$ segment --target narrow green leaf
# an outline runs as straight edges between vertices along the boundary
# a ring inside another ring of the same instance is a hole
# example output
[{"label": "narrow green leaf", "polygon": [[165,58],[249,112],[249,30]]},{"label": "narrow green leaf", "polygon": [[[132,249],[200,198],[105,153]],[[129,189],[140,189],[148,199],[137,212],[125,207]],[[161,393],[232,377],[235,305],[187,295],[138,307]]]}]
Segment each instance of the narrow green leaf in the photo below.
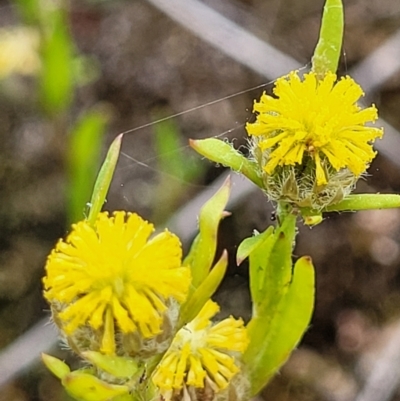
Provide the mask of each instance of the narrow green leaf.
[{"label": "narrow green leaf", "polygon": [[269,264],[260,277],[259,292],[264,298],[254,305],[253,306],[255,316],[269,316],[275,309],[281,298],[287,290],[287,286],[292,278],[292,263],[291,259],[292,253],[292,238],[287,237],[284,233],[279,233],[270,254]]},{"label": "narrow green leaf", "polygon": [[263,183],[259,173],[260,168],[257,163],[248,159],[239,152],[233,148],[233,146],[225,142],[215,138],[209,138],[202,140],[189,140],[190,146],[200,154],[204,156],[210,160],[228,167],[235,171],[244,175],[256,185],[263,189]]},{"label": "narrow green leaf", "polygon": [[239,246],[237,250],[236,258],[236,262],[238,266],[253,252],[271,235],[274,230],[273,226],[269,226],[263,233],[258,233],[251,237],[244,239]]},{"label": "narrow green leaf", "polygon": [[44,353],[42,353],[42,359],[47,368],[57,377],[62,380],[66,375],[70,373],[70,369],[69,366],[59,359]]},{"label": "narrow green leaf", "polygon": [[99,379],[92,375],[78,371],[74,371],[63,378],[61,382],[68,393],[75,398],[82,401],[109,401],[118,396],[128,394],[129,392],[129,387],[122,385],[113,385]]},{"label": "narrow green leaf", "polygon": [[189,253],[184,262],[184,265],[190,265],[192,273],[192,287],[197,288],[208,274],[214,260],[217,243],[217,233],[219,224],[224,215],[224,209],[228,201],[231,186],[229,176],[222,186],[212,198],[204,204],[200,212],[199,219],[199,234],[193,243]]},{"label": "narrow green leaf", "polygon": [[314,305],[314,271],[310,257],[303,257],[296,262],[294,269],[294,273],[292,281],[285,295],[281,300],[277,309],[272,319],[266,324],[264,316],[260,316],[250,322],[248,326],[248,330],[252,342],[256,342],[258,352],[245,353],[244,358],[249,371],[250,380],[252,389],[252,396],[256,395],[265,386],[269,380],[288,358],[292,350],[297,346],[308,326],[311,318]]},{"label": "narrow green leaf", "polygon": [[225,274],[228,262],[228,255],[225,249],[221,257],[203,281],[189,298],[187,302],[182,307],[180,313],[180,322],[179,327],[181,327],[195,318],[205,304],[213,295],[223,279]]},{"label": "narrow green leaf", "polygon": [[275,232],[271,235],[251,253],[249,257],[250,263],[250,287],[253,306],[252,318],[248,325],[248,332],[250,343],[245,354],[245,359],[247,363],[253,363],[252,361],[258,358],[259,352],[270,333],[272,322],[279,311],[282,300],[286,295],[292,278],[292,250],[295,234],[296,215],[282,213],[280,217],[284,218],[282,225],[276,228]]},{"label": "narrow green leaf", "polygon": [[106,355],[99,352],[91,351],[82,352],[83,357],[97,367],[106,372],[117,378],[131,378],[137,373],[139,369],[137,361],[131,358],[121,356],[113,355]]},{"label": "narrow green leaf", "polygon": [[269,297],[273,294],[265,294],[264,290],[266,285],[263,281],[266,275],[266,270],[272,268],[269,262],[270,260],[272,250],[276,242],[276,234],[268,236],[258,246],[253,249],[249,256],[250,272],[250,291],[253,304],[253,317],[257,315],[258,309],[261,302],[267,302],[268,300],[265,296]]},{"label": "narrow green leaf", "polygon": [[343,28],[344,24],[343,9],[343,5],[341,0],[326,0],[321,23],[320,35],[312,60],[312,70],[317,74],[320,79],[324,77],[328,71],[335,73],[338,67],[343,38]]},{"label": "narrow green leaf", "polygon": [[250,283],[251,295],[253,303],[253,318],[265,314],[266,320],[270,317],[283,295],[287,285],[291,279],[292,272],[291,265],[292,250],[295,233],[295,227],[296,217],[293,215],[287,215],[281,226],[276,228],[275,232],[267,237],[261,244],[250,253]]},{"label": "narrow green leaf", "polygon": [[[345,199],[338,203],[327,207],[323,209],[322,212],[351,212],[365,210],[400,208],[400,195],[396,194],[350,194]],[[307,216],[320,215],[321,211],[313,210],[309,208],[301,208],[301,214]]]},{"label": "narrow green leaf", "polygon": [[69,105],[72,99],[73,91],[73,72],[72,68],[73,52],[73,46],[69,31],[65,10],[61,9],[55,9],[47,15],[46,20],[47,24],[43,29],[44,33],[42,43],[42,67],[39,81],[40,83],[40,95],[42,103],[46,111],[51,114],[59,113],[65,110]]},{"label": "narrow green leaf", "polygon": [[322,211],[353,211],[362,210],[381,209],[400,208],[400,195],[394,194],[354,194],[348,196],[344,200],[337,204],[329,206]]},{"label": "narrow green leaf", "polygon": [[119,134],[114,140],[111,145],[109,149],[105,160],[101,168],[96,181],[92,195],[90,206],[90,210],[89,215],[87,220],[89,224],[93,225],[95,222],[98,214],[101,210],[105,201],[111,182],[116,165],[119,155],[123,134]]},{"label": "narrow green leaf", "polygon": [[70,223],[78,221],[83,218],[87,203],[90,199],[91,193],[95,180],[97,171],[99,166],[100,154],[106,126],[110,118],[110,111],[104,107],[97,107],[86,112],[80,119],[72,130],[69,143],[69,149],[67,157],[67,167],[69,178],[69,182],[67,194],[68,202],[68,218]]}]

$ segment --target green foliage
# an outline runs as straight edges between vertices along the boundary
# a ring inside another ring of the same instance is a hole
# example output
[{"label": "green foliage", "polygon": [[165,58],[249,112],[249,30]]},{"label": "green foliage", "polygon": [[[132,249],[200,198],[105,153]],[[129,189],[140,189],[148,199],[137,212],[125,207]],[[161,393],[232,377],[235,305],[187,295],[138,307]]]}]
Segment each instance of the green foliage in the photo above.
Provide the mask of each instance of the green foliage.
[{"label": "green foliage", "polygon": [[345,199],[338,203],[324,208],[322,211],[313,210],[309,208],[299,208],[305,224],[312,226],[318,224],[322,221],[322,212],[330,212],[334,211],[343,212],[364,210],[383,209],[397,208],[400,207],[400,195],[396,194],[350,194]]},{"label": "green foliage", "polygon": [[273,235],[269,235],[258,247],[254,249],[250,255],[250,288],[253,304],[253,317],[268,315],[267,320],[272,315],[275,308],[291,280],[292,270],[292,262],[291,258],[295,232],[295,227],[296,217],[290,214],[284,221],[281,226],[276,229]]},{"label": "green foliage", "polygon": [[[349,195],[341,202],[320,211],[296,207],[283,202],[278,205],[278,225],[244,240],[238,248],[236,259],[238,264],[249,257],[250,275],[250,292],[253,305],[252,316],[247,326],[249,345],[243,356],[243,371],[250,383],[252,397],[258,393],[283,364],[300,341],[310,322],[314,305],[315,282],[313,265],[310,257],[301,257],[293,266],[292,253],[295,242],[297,217],[300,212],[306,224],[313,225],[322,222],[322,212],[329,211],[360,210],[391,207],[400,207],[400,195]],[[146,399],[154,399],[159,396],[151,381],[152,372],[163,357],[165,350],[146,359],[146,365],[130,355],[105,355],[95,349],[81,354],[93,367],[72,372],[65,363],[47,355],[43,356],[44,363],[61,381],[68,393],[77,399],[86,401]],[[64,112],[70,104],[76,83],[73,75],[74,47],[69,34],[65,11],[61,6],[47,7],[39,0],[16,0],[21,12],[27,20],[41,26],[43,66],[40,81],[40,92],[43,105],[51,118]],[[228,179],[211,199],[202,207],[199,218],[199,233],[182,265],[191,268],[192,280],[187,299],[181,306],[178,325],[167,332],[171,343],[178,329],[195,318],[204,305],[214,294],[226,273],[228,257],[226,250],[214,265],[217,247],[217,235],[220,222],[227,214],[225,210],[230,192],[230,183]],[[69,221],[79,220],[90,194],[106,125],[110,116],[97,108],[86,112],[72,130],[67,163],[70,177],[69,196]],[[175,150],[180,147],[180,137],[178,129],[171,119],[155,124],[155,148],[160,169],[172,178],[163,179],[157,188],[158,218],[164,219],[183,192],[182,181],[194,181],[201,172],[197,163],[188,164],[187,159]],[[320,35],[313,59],[313,69],[321,79],[328,71],[336,71],[341,49],[343,30],[343,8],[341,0],[326,0]],[[189,143],[198,153],[245,176],[260,188],[264,187],[259,164],[248,159],[226,142],[213,138],[202,140],[194,140]],[[119,156],[122,138],[122,133],[112,143],[97,178],[91,198],[88,222],[93,225],[105,201]],[[188,359],[176,360],[170,365],[187,363]],[[183,376],[184,368],[179,365],[178,373]]]},{"label": "green foliage", "polygon": [[42,355],[42,359],[47,368],[57,377],[62,380],[66,375],[70,373],[70,369],[69,366],[62,361],[57,358],[54,357],[43,353]]},{"label": "green foliage", "polygon": [[343,5],[341,0],[326,0],[321,25],[320,35],[312,60],[312,69],[321,79],[328,71],[336,72],[339,61],[343,38],[343,27],[344,23],[343,10]]},{"label": "green foliage", "polygon": [[201,283],[188,298],[188,299],[182,307],[180,314],[180,324],[177,326],[181,327],[192,320],[201,310],[207,300],[213,296],[224,277],[228,262],[228,255],[225,249],[221,257]]},{"label": "green foliage", "polygon": [[226,269],[228,261],[226,251],[212,269],[213,263],[217,246],[217,233],[220,221],[226,214],[224,209],[228,201],[230,190],[230,180],[228,178],[223,185],[211,199],[203,205],[199,217],[199,233],[193,242],[189,253],[182,264],[191,268],[192,276],[191,288],[187,300],[182,306],[180,320],[181,326],[195,317],[205,303],[214,293],[223,279]]},{"label": "green foliage", "polygon": [[326,208],[326,211],[347,211],[366,210],[377,209],[400,208],[400,195],[396,194],[352,194],[345,199],[341,202],[335,205]]},{"label": "green foliage", "polygon": [[311,262],[308,258],[299,260],[292,270],[292,249],[296,232],[295,227],[296,215],[290,214],[280,216],[283,220],[281,225],[272,232],[271,228],[245,242],[240,245],[238,259],[242,260],[248,253],[250,261],[250,289],[253,306],[252,318],[247,326],[250,344],[244,355],[244,360],[247,365],[253,395],[257,394],[279,368],[286,360],[290,353],[300,340],[309,323],[314,303],[313,271]]},{"label": "green foliage", "polygon": [[16,4],[22,17],[28,24],[35,25],[39,30],[41,34],[41,68],[39,76],[39,83],[38,90],[41,103],[45,111],[50,117],[66,111],[72,101],[75,84],[73,76],[74,46],[69,30],[67,18],[66,2],[61,0],[52,1],[52,2],[41,0],[16,0]]},{"label": "green foliage", "polygon": [[70,223],[81,220],[91,195],[100,160],[99,159],[106,127],[110,117],[110,112],[106,109],[97,107],[84,113],[71,132],[68,145],[67,164],[69,178],[67,194],[68,219]]},{"label": "green foliage", "polygon": [[121,134],[115,138],[108,151],[107,155],[98,175],[96,181],[93,191],[90,203],[90,210],[88,218],[88,222],[93,225],[95,222],[98,214],[101,210],[105,201],[111,182],[119,156],[121,145],[123,135]]},{"label": "green foliage", "polygon": [[91,374],[84,371],[74,371],[67,375],[62,379],[62,383],[67,392],[76,399],[82,401],[108,401],[112,399],[116,401],[116,396],[126,396],[125,400],[130,400],[129,389],[127,386],[110,384],[103,381],[97,378]]},{"label": "green foliage", "polygon": [[91,351],[87,351],[82,353],[83,357],[102,370],[107,373],[117,378],[130,378],[134,376],[139,370],[138,363],[131,358],[121,356],[113,355],[105,355],[99,352]]},{"label": "green foliage", "polygon": [[230,181],[229,178],[213,197],[207,202],[203,206],[200,212],[199,219],[199,234],[194,241],[189,253],[182,264],[190,266],[192,271],[192,284],[195,289],[199,286],[208,274],[215,256],[217,241],[217,232],[220,221],[224,216],[223,212],[228,200],[230,192]]},{"label": "green foliage", "polygon": [[244,239],[239,246],[237,252],[236,257],[236,261],[237,265],[240,265],[244,259],[248,258],[250,254],[251,254],[272,234],[274,230],[273,226],[269,226],[267,230],[260,234],[259,233],[251,237]]},{"label": "green foliage", "polygon": [[[267,383],[270,379],[288,358],[290,354],[300,341],[310,322],[314,304],[314,270],[309,257],[303,257],[296,262],[292,279],[276,306],[275,310],[260,316],[253,318],[248,327],[252,343],[249,353],[245,353],[245,361],[248,362],[250,379],[252,388],[252,395],[256,395]],[[268,316],[268,322],[264,321]]]},{"label": "green foliage", "polygon": [[262,180],[258,172],[258,164],[254,161],[248,159],[239,152],[233,148],[233,146],[221,140],[214,138],[210,138],[202,140],[190,140],[190,146],[200,154],[204,156],[210,160],[228,167],[235,171],[244,175],[256,185],[262,188],[263,186]]},{"label": "green foliage", "polygon": [[42,47],[42,66],[39,83],[40,98],[44,108],[50,115],[58,113],[67,109],[72,99],[74,87],[73,78],[73,46],[66,20],[66,14],[64,9],[59,8],[47,13],[44,19],[42,29],[43,34]]}]

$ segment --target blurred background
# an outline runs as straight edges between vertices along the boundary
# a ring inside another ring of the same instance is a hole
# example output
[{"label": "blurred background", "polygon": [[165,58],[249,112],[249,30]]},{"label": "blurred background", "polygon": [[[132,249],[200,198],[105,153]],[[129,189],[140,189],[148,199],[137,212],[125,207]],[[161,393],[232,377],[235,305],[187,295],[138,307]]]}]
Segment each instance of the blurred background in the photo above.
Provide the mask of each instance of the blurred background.
[{"label": "blurred background", "polygon": [[[71,222],[84,218],[96,174],[108,146],[118,133],[125,132],[122,152],[105,209],[135,211],[161,228],[167,226],[181,236],[186,250],[196,230],[196,216],[202,203],[217,190],[227,172],[198,156],[187,145],[189,138],[222,137],[247,153],[244,125],[251,116],[253,100],[272,87],[273,80],[295,68],[308,68],[318,35],[324,0],[17,0],[0,2],[0,401],[68,400],[59,383],[39,362],[39,352],[48,351],[78,366],[69,352],[59,348],[56,330],[48,322],[49,312],[40,292],[46,257],[59,237],[64,236]],[[311,255],[317,269],[317,297],[314,318],[302,342],[279,373],[259,397],[268,401],[371,401],[400,400],[400,209],[327,215],[323,224],[311,229],[300,224],[295,256]],[[365,102],[377,104],[386,135],[376,146],[380,152],[369,171],[369,176],[359,181],[358,192],[400,193],[400,2],[396,0],[345,0],[345,38],[339,74],[351,74],[366,90]],[[234,265],[235,249],[242,239],[270,225],[273,209],[259,189],[235,174],[230,210],[232,215],[221,223],[220,249],[227,248],[233,263],[217,295],[225,314],[248,317],[250,312],[247,267]]]}]

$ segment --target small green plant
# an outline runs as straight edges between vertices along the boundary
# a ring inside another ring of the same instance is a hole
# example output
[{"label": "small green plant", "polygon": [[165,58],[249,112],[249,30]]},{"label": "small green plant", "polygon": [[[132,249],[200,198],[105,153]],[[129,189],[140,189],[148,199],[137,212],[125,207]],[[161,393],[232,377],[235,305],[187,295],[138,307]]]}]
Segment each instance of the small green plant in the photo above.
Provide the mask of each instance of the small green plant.
[{"label": "small green plant", "polygon": [[[256,122],[247,124],[251,150],[248,159],[226,142],[213,138],[191,142],[192,147],[201,154],[244,175],[256,184],[276,204],[277,224],[243,241],[238,248],[236,259],[238,264],[248,257],[250,266],[250,292],[253,304],[252,315],[246,325],[241,318],[230,317],[218,322],[211,321],[220,307],[211,299],[224,276],[227,265],[227,252],[222,252],[215,264],[217,233],[230,193],[229,179],[202,208],[199,218],[199,232],[188,254],[183,259],[179,238],[167,230],[152,236],[154,226],[134,213],[116,211],[111,215],[101,211],[113,174],[120,150],[122,134],[112,143],[94,188],[88,218],[75,224],[67,238],[59,241],[47,259],[44,295],[51,307],[53,318],[70,347],[82,358],[84,368],[73,371],[63,362],[48,355],[43,356],[44,363],[61,381],[67,392],[76,399],[85,401],[160,400],[247,400],[256,395],[284,363],[307,329],[313,312],[315,287],[312,260],[306,256],[298,258],[293,266],[292,253],[297,233],[296,225],[299,217],[309,226],[322,223],[324,212],[400,207],[400,195],[351,194],[357,179],[364,174],[375,155],[372,142],[383,135],[383,129],[369,126],[378,118],[375,106],[361,108],[357,103],[362,93],[360,86],[349,77],[338,79],[335,73],[341,49],[343,26],[343,8],[340,0],[326,0],[320,38],[314,54],[312,71],[302,77],[295,71],[275,81],[274,96],[264,94],[255,104]],[[172,133],[167,139],[175,141]]]}]

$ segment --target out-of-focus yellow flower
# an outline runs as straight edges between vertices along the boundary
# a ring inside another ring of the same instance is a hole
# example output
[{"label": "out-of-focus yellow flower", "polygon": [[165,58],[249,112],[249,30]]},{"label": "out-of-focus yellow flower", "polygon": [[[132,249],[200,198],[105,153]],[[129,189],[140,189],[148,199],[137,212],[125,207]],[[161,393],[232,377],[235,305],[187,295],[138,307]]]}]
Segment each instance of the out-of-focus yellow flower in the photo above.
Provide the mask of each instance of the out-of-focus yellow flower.
[{"label": "out-of-focus yellow flower", "polygon": [[291,166],[303,164],[305,158],[311,158],[315,164],[316,181],[318,186],[328,184],[326,170],[329,164],[337,171],[346,167],[357,177],[364,173],[375,155],[371,143],[383,134],[383,129],[364,126],[369,122],[374,122],[377,118],[377,109],[373,106],[363,109],[356,103],[363,94],[361,87],[349,76],[341,78],[338,82],[335,74],[329,73],[320,81],[313,71],[305,75],[303,81],[296,72],[292,72],[287,76],[277,79],[274,90],[275,98],[264,93],[259,102],[255,102],[254,111],[258,113],[256,122],[246,124],[248,135],[257,136],[257,145],[261,151],[267,154],[264,169],[267,174],[272,174],[277,166]]},{"label": "out-of-focus yellow flower", "polygon": [[40,37],[38,32],[32,28],[22,27],[14,27],[10,28],[0,29],[0,79],[8,76],[14,73],[26,75],[33,75],[37,73],[40,67],[39,47],[40,43]]},{"label": "out-of-focus yellow flower", "polygon": [[190,282],[190,269],[181,266],[181,246],[178,238],[167,230],[148,240],[154,229],[153,225],[145,221],[137,215],[118,211],[111,217],[106,213],[100,213],[94,227],[83,221],[73,225],[73,229],[65,241],[61,239],[50,255],[46,265],[47,275],[44,279],[45,297],[57,312],[55,320],[67,336],[82,326],[89,327],[101,333],[100,350],[108,355],[114,353],[116,348],[115,339],[116,328],[123,333],[131,333],[137,331],[145,338],[150,338],[160,333],[164,313],[167,309],[166,302],[170,297],[181,303],[185,300]]},{"label": "out-of-focus yellow flower", "polygon": [[201,389],[208,387],[215,392],[225,389],[240,369],[236,358],[244,352],[248,344],[247,334],[242,320],[230,317],[214,325],[210,320],[219,310],[219,306],[212,301],[208,301],[194,320],[178,331],[169,349],[156,369],[152,378],[153,383],[159,388],[161,394],[166,401],[170,400],[174,393],[179,392],[182,388],[192,387],[196,389]]}]

